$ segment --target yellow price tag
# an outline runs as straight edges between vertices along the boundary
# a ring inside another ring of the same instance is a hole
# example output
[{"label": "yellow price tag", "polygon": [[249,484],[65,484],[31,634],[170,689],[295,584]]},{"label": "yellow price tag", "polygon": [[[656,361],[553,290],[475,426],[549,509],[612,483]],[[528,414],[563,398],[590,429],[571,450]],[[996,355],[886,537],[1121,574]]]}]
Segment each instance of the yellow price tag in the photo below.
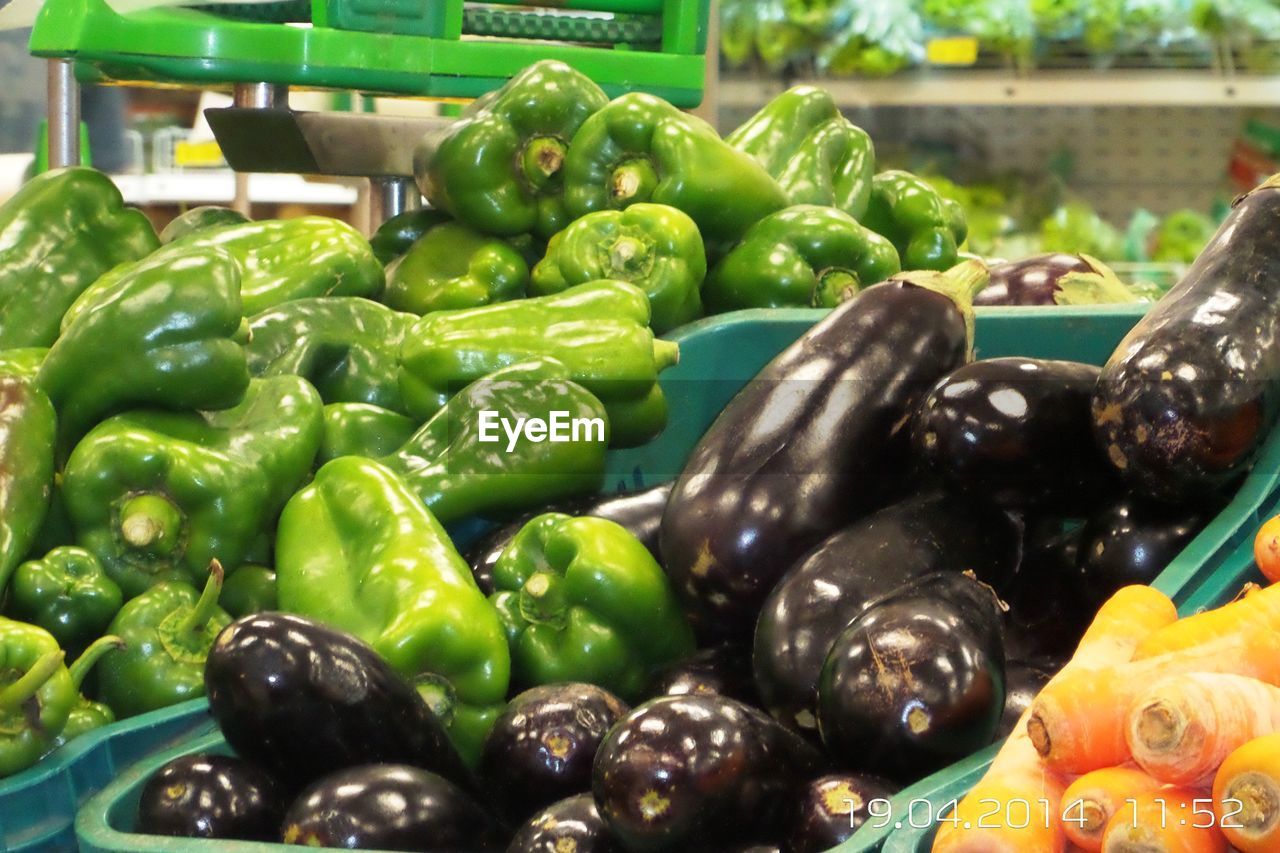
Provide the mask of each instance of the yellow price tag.
[{"label": "yellow price tag", "polygon": [[929,63],[937,65],[973,65],[977,62],[979,46],[976,38],[965,36],[932,38],[926,44],[926,54]]},{"label": "yellow price tag", "polygon": [[179,141],[175,144],[174,155],[175,165],[183,167],[217,167],[225,165],[223,155],[216,141],[195,142]]}]

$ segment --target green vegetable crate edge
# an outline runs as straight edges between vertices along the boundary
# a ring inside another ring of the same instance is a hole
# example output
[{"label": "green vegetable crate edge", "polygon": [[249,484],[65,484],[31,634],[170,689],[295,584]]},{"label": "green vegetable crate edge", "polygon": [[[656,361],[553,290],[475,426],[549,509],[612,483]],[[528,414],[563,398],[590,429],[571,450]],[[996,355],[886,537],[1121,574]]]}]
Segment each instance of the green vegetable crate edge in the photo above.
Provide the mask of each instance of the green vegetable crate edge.
[{"label": "green vegetable crate edge", "polygon": [[[662,375],[662,385],[680,416],[651,444],[610,454],[607,490],[633,490],[673,479],[695,442],[734,393],[776,354],[826,313],[806,308],[738,311],[692,324],[671,335],[682,347],[681,363]],[[1229,506],[1176,559],[1155,583],[1188,612],[1229,599],[1252,573],[1251,538],[1268,511],[1280,506],[1275,490],[1280,480],[1280,429],[1268,441],[1261,460]],[[976,319],[978,357],[1021,355],[1102,363],[1146,309],[1146,305],[1057,308],[981,308]],[[91,853],[166,851],[181,853],[218,850],[228,853],[260,853],[281,848],[276,845],[242,842],[164,839],[130,833],[141,788],[153,772],[172,757],[193,752],[226,750],[225,742],[216,731],[142,760],[89,800],[76,816],[75,831],[81,850]],[[894,801],[893,815],[904,815],[911,800],[929,801],[936,815],[937,807],[961,795],[982,775],[994,751],[991,747],[905,790]],[[928,851],[932,834],[929,830],[894,832],[890,826],[878,831],[867,827],[837,849],[838,853],[861,851]],[[5,817],[5,799],[0,792],[0,821]],[[925,806],[917,804],[918,823]]]}]

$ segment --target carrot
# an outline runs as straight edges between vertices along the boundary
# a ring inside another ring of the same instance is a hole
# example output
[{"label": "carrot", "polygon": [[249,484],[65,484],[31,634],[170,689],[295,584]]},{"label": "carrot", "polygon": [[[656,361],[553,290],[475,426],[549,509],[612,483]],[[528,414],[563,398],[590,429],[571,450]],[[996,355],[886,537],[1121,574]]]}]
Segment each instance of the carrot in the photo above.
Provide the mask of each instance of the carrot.
[{"label": "carrot", "polygon": [[1208,787],[1220,765],[1234,750],[1255,738],[1280,730],[1280,689],[1252,678],[1229,674],[1189,673],[1163,680],[1141,695],[1130,711],[1127,729],[1127,740],[1135,761],[1153,776],[1167,783],[1200,787]]},{"label": "carrot", "polygon": [[1128,712],[1141,693],[1159,680],[1191,672],[1219,672],[1252,677],[1270,684],[1280,684],[1280,653],[1273,638],[1253,640],[1244,636],[1223,636],[1192,648],[1144,660],[1135,660],[1096,672],[1075,672],[1047,685],[1032,704],[1027,729],[1040,755],[1056,772],[1078,774],[1127,762],[1131,758],[1126,738]]},{"label": "carrot", "polygon": [[1254,549],[1255,561],[1264,576],[1273,583],[1280,579],[1280,516],[1275,516],[1268,521],[1259,529],[1254,541]]},{"label": "carrot", "polygon": [[1190,649],[1217,639],[1231,637],[1244,637],[1257,644],[1273,655],[1280,653],[1280,585],[1274,585],[1244,596],[1224,606],[1190,616],[1154,633],[1140,644],[1134,655],[1135,661]]},{"label": "carrot", "polygon": [[[1067,842],[1058,818],[1065,781],[1044,767],[1025,729],[1029,710],[999,751],[984,777],[958,805],[955,814],[958,820],[941,822],[932,849],[934,853],[1064,853]],[[1050,684],[1074,671],[1095,671],[1129,659],[1138,643],[1150,633],[1173,622],[1177,615],[1170,599],[1148,586],[1124,587],[1102,606],[1077,648],[1077,652]],[[1034,811],[1041,798],[1049,803],[1048,820],[1032,819],[1024,829],[999,825],[998,819],[982,818],[991,811],[990,804],[1022,801],[1032,805]]]},{"label": "carrot", "polygon": [[1280,849],[1280,734],[1271,734],[1251,741],[1232,752],[1223,763],[1214,779],[1213,794],[1219,826],[1232,846],[1243,853],[1273,853]]},{"label": "carrot", "polygon": [[1101,850],[1103,833],[1107,823],[1125,801],[1160,788],[1163,784],[1136,767],[1121,766],[1096,770],[1081,776],[1069,785],[1063,795],[1062,817],[1065,833],[1069,841],[1081,849],[1093,853]]},{"label": "carrot", "polygon": [[1216,827],[1216,821],[1208,797],[1192,789],[1166,787],[1130,799],[1109,821],[1103,836],[1102,853],[1225,853],[1227,848],[1224,836]]}]

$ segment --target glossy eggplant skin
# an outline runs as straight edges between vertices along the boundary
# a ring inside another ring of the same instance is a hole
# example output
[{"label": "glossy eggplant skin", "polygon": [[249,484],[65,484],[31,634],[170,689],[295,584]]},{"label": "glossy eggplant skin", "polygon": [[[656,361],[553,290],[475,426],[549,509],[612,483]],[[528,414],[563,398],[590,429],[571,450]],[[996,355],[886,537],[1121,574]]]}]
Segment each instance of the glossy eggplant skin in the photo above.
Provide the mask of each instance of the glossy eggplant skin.
[{"label": "glossy eggplant skin", "polygon": [[1062,253],[1048,253],[992,265],[989,269],[990,282],[974,299],[974,306],[1003,306],[1054,305],[1059,280],[1070,272],[1093,272],[1095,267],[1081,255]]},{"label": "glossy eggplant skin", "polygon": [[751,705],[758,705],[758,696],[753,679],[749,652],[735,645],[724,644],[699,650],[689,657],[661,669],[655,673],[648,692],[653,697],[665,695],[720,695]]},{"label": "glossy eggplant skin", "polygon": [[1186,546],[1212,517],[1200,507],[1174,508],[1129,495],[1097,512],[1084,526],[1078,556],[1078,564],[1083,591],[1092,603],[1099,604],[1120,588],[1129,584],[1150,584]]},{"label": "glossy eggplant skin", "polygon": [[588,793],[568,798],[547,807],[532,817],[520,827],[506,849],[506,853],[563,853],[567,850],[573,853],[625,853],[624,849],[611,834],[600,815],[592,795]]},{"label": "glossy eggplant skin", "polygon": [[1006,665],[1006,685],[1005,702],[1000,722],[992,741],[1002,740],[1014,732],[1025,713],[1039,692],[1050,679],[1053,673],[1034,664],[1010,660]]},{"label": "glossy eggplant skin", "polygon": [[927,575],[870,607],[837,638],[824,665],[818,691],[819,730],[829,755],[840,767],[883,775],[906,785],[992,742],[1005,702],[1005,662],[998,601],[989,588],[961,574],[947,572]]},{"label": "glossy eggplant skin", "polygon": [[729,403],[695,447],[675,485],[662,521],[661,548],[669,576],[706,637],[748,639],[760,608],[775,583],[803,554],[832,532],[886,502],[886,493],[900,477],[907,444],[906,421],[929,386],[968,360],[972,343],[965,312],[952,298],[902,279],[867,287],[837,308],[767,365]]},{"label": "glossy eggplant skin", "polygon": [[961,367],[940,381],[930,391],[912,419],[913,449],[955,489],[981,495],[1008,509],[1052,508],[1068,514],[1090,512],[1105,496],[1119,491],[1118,479],[1093,440],[1090,403],[1100,370],[1095,366],[1074,362],[1011,357],[977,361]]},{"label": "glossy eggplant skin", "polygon": [[214,754],[199,753],[179,757],[167,763],[149,778],[140,795],[136,829],[143,834],[248,841],[275,841],[285,805],[279,785],[261,769],[237,757]]},{"label": "glossy eggplant skin", "polygon": [[493,595],[493,566],[519,530],[531,519],[543,513],[552,511],[603,518],[618,523],[639,539],[661,564],[658,541],[658,535],[662,516],[673,484],[667,483],[640,491],[606,496],[592,500],[579,500],[550,506],[533,513],[527,513],[497,527],[476,541],[467,551],[465,556],[479,585],[486,595]]},{"label": "glossy eggplant skin", "polygon": [[981,580],[1001,590],[1007,586],[1018,569],[1021,545],[1019,526],[1008,515],[977,500],[931,490],[865,517],[825,540],[783,577],[767,598],[757,624],[753,656],[754,676],[764,707],[784,724],[810,730],[816,728],[815,703],[821,669],[837,636],[871,604],[911,580],[938,571],[973,571]]},{"label": "glossy eggplant skin", "polygon": [[1083,528],[1081,524],[1052,517],[1029,520],[1026,525],[1022,564],[1012,584],[1001,593],[1009,609],[1005,615],[1005,645],[1007,658],[1056,671],[1070,658],[1084,632],[1093,620],[1100,602],[1090,599],[1083,591],[1077,566]]},{"label": "glossy eggplant skin", "polygon": [[716,695],[659,697],[636,708],[609,733],[596,756],[592,787],[599,813],[624,846],[635,853],[724,849],[737,843],[777,841],[785,833],[789,807],[803,784],[822,769],[822,758],[811,744],[750,706]]},{"label": "glossy eggplant skin", "polygon": [[472,791],[475,783],[440,722],[415,689],[390,668],[371,647],[354,637],[299,616],[274,612],[250,615],[233,622],[220,632],[206,660],[205,681],[210,709],[228,743],[237,754],[263,767],[279,780],[296,789],[342,768],[376,762],[409,764],[436,772]]},{"label": "glossy eggplant skin", "polygon": [[568,683],[535,687],[514,697],[504,710],[485,739],[478,771],[487,800],[510,825],[517,825],[548,804],[590,789],[592,765],[597,749],[609,729],[630,710],[628,706],[610,692],[590,684]]},{"label": "glossy eggplant skin", "polygon": [[1280,180],[1274,177],[1241,198],[1185,275],[1124,338],[1104,367],[1092,405],[1096,435],[1106,455],[1130,485],[1142,495],[1175,504],[1193,503],[1228,486],[1251,465],[1280,408],[1280,271]]},{"label": "glossy eggplant skin", "polygon": [[437,774],[406,765],[374,764],[346,768],[316,781],[301,794],[287,810],[280,832],[283,843],[309,846],[408,851],[427,853],[486,853],[498,850],[496,828],[482,808],[457,786]]},{"label": "glossy eggplant skin", "polygon": [[846,841],[871,817],[870,804],[872,800],[884,800],[896,794],[899,788],[886,780],[863,774],[829,774],[810,781],[800,795],[794,824],[784,846],[786,853],[823,853]]}]

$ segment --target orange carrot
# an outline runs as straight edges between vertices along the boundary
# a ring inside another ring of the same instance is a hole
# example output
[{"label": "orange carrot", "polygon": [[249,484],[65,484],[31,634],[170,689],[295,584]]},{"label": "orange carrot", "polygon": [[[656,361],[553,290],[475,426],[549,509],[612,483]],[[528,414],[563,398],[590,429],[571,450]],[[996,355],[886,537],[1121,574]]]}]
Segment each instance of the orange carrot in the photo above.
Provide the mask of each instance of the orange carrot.
[{"label": "orange carrot", "polygon": [[[1128,762],[1131,757],[1126,739],[1127,716],[1140,693],[1162,679],[1191,672],[1219,672],[1252,677],[1270,684],[1280,684],[1280,650],[1273,639],[1253,639],[1239,635],[1227,635],[1181,651],[1143,660],[1136,660],[1095,672],[1074,672],[1046,686],[1033,703],[1027,730],[1038,752],[1056,772],[1077,774]],[[1245,600],[1261,597],[1261,592]]]},{"label": "orange carrot", "polygon": [[1220,765],[1234,750],[1255,738],[1280,730],[1280,689],[1252,678],[1229,674],[1189,673],[1163,680],[1142,694],[1132,707],[1128,718],[1127,739],[1134,760],[1151,775],[1167,783],[1196,787],[1208,787]]},{"label": "orange carrot", "polygon": [[1141,643],[1134,655],[1135,661],[1166,654],[1188,650],[1220,638],[1243,637],[1258,645],[1259,649],[1274,656],[1280,653],[1280,585],[1274,585],[1240,598],[1224,606],[1187,617],[1153,634]]},{"label": "orange carrot", "polygon": [[1255,739],[1235,750],[1223,763],[1214,780],[1213,793],[1219,826],[1232,846],[1243,853],[1274,853],[1280,849],[1280,732]]},{"label": "orange carrot", "polygon": [[[1065,853],[1067,842],[1058,816],[1065,784],[1059,776],[1044,767],[1026,732],[1027,713],[1001,748],[981,782],[956,806],[956,821],[940,822],[932,853]],[[1128,660],[1139,642],[1150,633],[1176,620],[1176,611],[1169,598],[1148,586],[1124,587],[1102,606],[1080,643],[1074,656],[1050,684],[1074,671],[1097,670]],[[1048,801],[1048,820],[1033,818],[1024,829],[1000,825],[999,818],[988,817],[992,803],[1026,802],[1035,810],[1041,799]]]},{"label": "orange carrot", "polygon": [[1112,818],[1104,831],[1102,853],[1224,853],[1227,849],[1225,837],[1217,828],[1209,797],[1193,789],[1166,787],[1131,799]]},{"label": "orange carrot", "polygon": [[1268,580],[1275,582],[1280,579],[1280,515],[1268,520],[1259,530],[1254,541],[1254,549],[1255,561],[1262,573]]},{"label": "orange carrot", "polygon": [[1069,841],[1082,850],[1094,853],[1101,850],[1103,833],[1108,822],[1126,800],[1159,789],[1163,784],[1138,768],[1124,766],[1106,768],[1085,774],[1069,785],[1063,795],[1062,816],[1065,833]]}]

